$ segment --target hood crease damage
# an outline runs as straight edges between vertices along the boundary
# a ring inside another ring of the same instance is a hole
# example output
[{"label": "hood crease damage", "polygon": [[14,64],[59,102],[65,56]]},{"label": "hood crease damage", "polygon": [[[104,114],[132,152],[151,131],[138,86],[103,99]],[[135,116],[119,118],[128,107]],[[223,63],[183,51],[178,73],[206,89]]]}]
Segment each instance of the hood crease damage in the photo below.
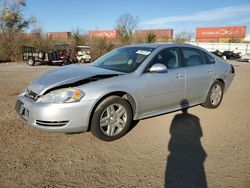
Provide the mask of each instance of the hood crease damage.
[{"label": "hood crease damage", "polygon": [[44,94],[48,93],[54,90],[65,88],[71,87],[75,87],[80,85],[87,84],[87,83],[100,80],[110,78],[112,77],[122,75],[120,74],[104,74],[102,75],[96,75],[91,77],[76,81],[76,82],[69,83],[61,85],[51,88],[44,92]]}]

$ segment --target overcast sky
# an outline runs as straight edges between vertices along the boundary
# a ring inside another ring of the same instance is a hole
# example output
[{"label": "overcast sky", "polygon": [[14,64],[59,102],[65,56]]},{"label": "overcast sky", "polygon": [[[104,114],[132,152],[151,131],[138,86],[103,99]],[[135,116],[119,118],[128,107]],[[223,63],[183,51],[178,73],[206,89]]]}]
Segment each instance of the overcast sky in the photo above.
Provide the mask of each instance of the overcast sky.
[{"label": "overcast sky", "polygon": [[198,27],[229,26],[244,25],[248,26],[248,33],[250,33],[250,0],[219,0],[199,1],[195,0],[183,1],[176,0],[172,1],[162,0],[109,0],[46,0],[41,1],[35,0],[27,0],[27,7],[25,10],[25,15],[33,15],[37,17],[38,21],[37,26],[43,28],[44,31],[70,31],[73,29],[78,28],[84,31],[99,29],[113,29],[117,18],[122,14],[127,13],[138,16],[140,21],[139,29],[168,28],[173,28],[177,32],[186,29],[194,29]]}]

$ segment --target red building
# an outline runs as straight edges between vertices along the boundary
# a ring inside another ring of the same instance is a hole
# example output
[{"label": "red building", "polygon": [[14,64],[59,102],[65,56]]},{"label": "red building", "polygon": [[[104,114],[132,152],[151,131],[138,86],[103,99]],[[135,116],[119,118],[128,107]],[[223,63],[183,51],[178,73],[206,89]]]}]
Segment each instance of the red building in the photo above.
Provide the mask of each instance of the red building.
[{"label": "red building", "polygon": [[156,36],[156,40],[172,40],[173,38],[173,29],[152,29],[150,30],[136,30],[135,32],[135,36],[136,34],[137,38],[143,38],[145,39],[149,33],[154,33]]},{"label": "red building", "polygon": [[225,27],[216,27],[200,28],[196,28],[196,41],[199,42],[229,42],[231,38],[232,39],[236,39],[244,40],[244,39],[246,35],[246,26],[229,26]]},{"label": "red building", "polygon": [[71,38],[71,32],[48,32],[47,34],[47,38],[49,39],[56,40],[66,40]]},{"label": "red building", "polygon": [[103,37],[109,39],[117,39],[119,36],[119,31],[115,30],[98,30],[94,31],[89,31],[89,36],[92,37]]},{"label": "red building", "polygon": [[35,33],[37,32],[33,33],[21,33],[17,36],[24,39],[30,39],[39,38],[40,37],[40,33]]}]

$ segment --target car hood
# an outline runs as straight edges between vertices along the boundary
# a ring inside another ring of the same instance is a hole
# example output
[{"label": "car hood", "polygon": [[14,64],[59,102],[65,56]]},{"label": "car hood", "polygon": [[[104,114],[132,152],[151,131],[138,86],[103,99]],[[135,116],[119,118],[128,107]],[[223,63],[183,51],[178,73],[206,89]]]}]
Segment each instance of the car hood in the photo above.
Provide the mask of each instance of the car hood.
[{"label": "car hood", "polygon": [[28,90],[33,92],[37,94],[37,95],[41,95],[50,90],[61,87],[69,87],[79,85],[90,82],[90,81],[94,81],[119,75],[123,73],[106,69],[85,65],[68,65],[45,73],[35,79],[29,84],[28,89]]}]

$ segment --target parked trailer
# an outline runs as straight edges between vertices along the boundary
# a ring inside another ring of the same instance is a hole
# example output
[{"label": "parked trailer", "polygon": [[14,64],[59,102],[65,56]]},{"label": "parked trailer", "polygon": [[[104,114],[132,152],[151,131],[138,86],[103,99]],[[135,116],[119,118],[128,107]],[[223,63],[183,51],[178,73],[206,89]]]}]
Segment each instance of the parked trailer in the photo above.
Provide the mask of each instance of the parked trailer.
[{"label": "parked trailer", "polygon": [[68,49],[66,44],[62,44],[61,46],[57,44],[54,46],[58,49],[57,50],[48,52],[47,53],[40,51],[42,52],[37,52],[36,48],[35,47],[27,46],[23,46],[22,49],[22,55],[23,61],[26,61],[30,66],[34,66],[36,62],[39,62],[40,64],[59,65],[64,65],[71,64],[72,62],[70,55],[66,49]]},{"label": "parked trailer", "polygon": [[35,47],[27,46],[22,46],[22,57],[23,61],[26,61],[30,66],[34,66],[36,61],[37,62],[44,63],[45,57],[45,53],[41,51],[42,52],[37,52]]}]

